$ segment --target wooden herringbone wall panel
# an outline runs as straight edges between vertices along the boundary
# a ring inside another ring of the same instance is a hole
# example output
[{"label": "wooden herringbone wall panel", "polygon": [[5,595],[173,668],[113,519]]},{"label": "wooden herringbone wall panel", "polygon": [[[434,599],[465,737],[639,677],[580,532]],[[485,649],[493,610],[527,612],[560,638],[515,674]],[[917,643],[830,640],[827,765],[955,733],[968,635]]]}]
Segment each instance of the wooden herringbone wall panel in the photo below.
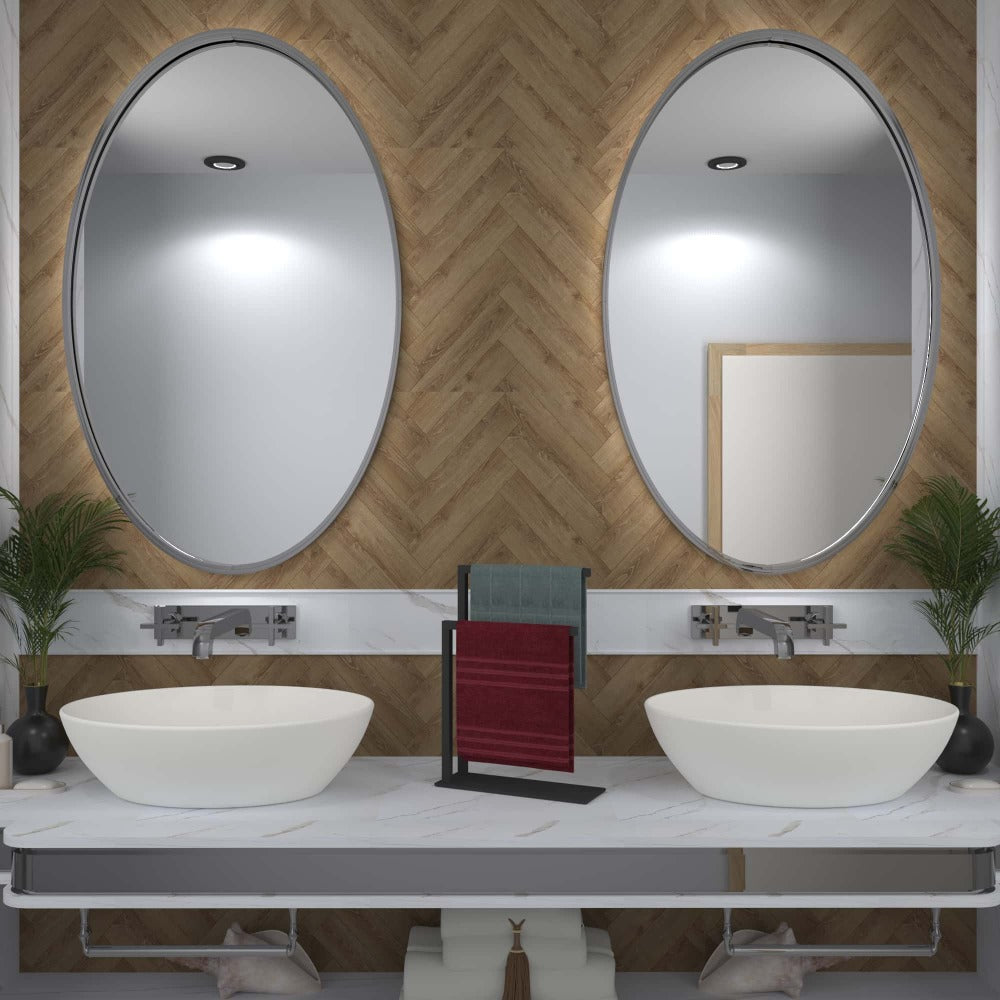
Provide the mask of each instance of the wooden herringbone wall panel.
[{"label": "wooden herringbone wall panel", "polygon": [[[524,560],[590,565],[594,587],[784,586],[851,587],[907,585],[914,580],[881,551],[887,533],[930,473],[952,473],[974,481],[975,307],[975,21],[973,0],[557,0],[32,0],[22,5],[22,489],[28,500],[63,486],[105,492],[74,413],[63,358],[61,320],[62,254],[72,199],[90,145],[112,103],[133,76],[168,44],[203,29],[236,26],[268,32],[301,49],[341,87],[368,131],[385,173],[402,253],[404,309],[399,373],[385,429],[368,472],[342,514],[314,545],[279,567],[233,580],[182,566],[130,529],[124,587],[449,587],[458,562]],[[636,472],[614,410],[603,356],[600,295],[604,245],[614,192],[637,130],[658,96],[683,65],[722,37],[761,27],[798,28],[836,45],[872,76],[903,123],[926,179],[938,232],[944,274],[942,353],[928,421],[910,468],[889,505],[859,540],[829,562],[783,580],[746,574],[716,563],[695,550],[665,518]]]},{"label": "wooden herringbone wall panel", "polygon": [[[886,534],[927,475],[950,472],[974,481],[975,373],[975,10],[971,0],[231,0],[26,0],[22,5],[21,491],[29,501],[60,487],[105,492],[79,428],[66,379],[61,326],[61,258],[73,194],[94,136],[117,95],[152,57],[180,38],[208,28],[235,26],[265,31],[296,46],[325,70],[347,96],[375,145],[392,199],[402,256],[404,305],[400,367],[385,430],[364,480],[340,517],[309,549],[281,566],[243,578],[213,576],[176,563],[129,529],[126,573],[114,583],[133,587],[451,587],[456,563],[479,560],[548,561],[591,565],[595,587],[883,587],[917,583],[881,551]],[[942,351],[930,413],[914,458],[893,500],[859,540],[824,565],[784,579],[752,576],[715,563],[691,547],[654,505],[629,455],[611,401],[602,348],[600,285],[607,225],[622,166],[644,117],[681,66],[723,37],[764,26],[797,29],[821,37],[854,58],[886,95],[908,135],[927,181],[944,270]],[[760,658],[608,658],[592,658],[590,690],[577,702],[581,752],[656,753],[641,707],[645,693],[698,683],[795,678],[942,693],[944,680],[927,659],[802,658],[789,667]],[[437,725],[436,664],[425,658],[236,658],[211,661],[210,679],[326,684],[370,693],[380,707],[363,749],[375,753],[433,752]],[[594,916],[612,927],[623,968],[697,968],[718,938],[717,915],[621,911]],[[324,968],[398,968],[411,914],[311,914],[306,917],[307,945]],[[205,681],[205,669],[184,658],[60,658],[52,669],[54,702],[98,691]],[[118,940],[218,940],[227,916],[123,913],[97,933]],[[83,967],[63,914],[25,916],[22,959],[29,970]],[[801,936],[916,940],[917,917],[861,913],[855,928],[819,913],[796,917]],[[934,968],[973,968],[975,935],[969,917],[956,917],[946,930],[949,951]],[[280,915],[251,922],[280,926]]]}]

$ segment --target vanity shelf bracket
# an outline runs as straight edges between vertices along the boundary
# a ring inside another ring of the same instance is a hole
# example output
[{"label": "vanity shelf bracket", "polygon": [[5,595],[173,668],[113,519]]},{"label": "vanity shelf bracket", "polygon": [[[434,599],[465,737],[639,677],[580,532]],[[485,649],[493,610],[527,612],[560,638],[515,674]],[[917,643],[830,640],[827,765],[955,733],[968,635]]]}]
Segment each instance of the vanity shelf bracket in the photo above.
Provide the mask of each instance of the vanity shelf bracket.
[{"label": "vanity shelf bracket", "polygon": [[[161,606],[154,606],[154,619],[152,623],[140,623],[140,629],[151,630],[158,646],[162,646],[167,639],[193,640],[196,626],[200,622],[229,610],[236,605],[171,605]],[[297,605],[238,605],[250,611],[251,627],[249,633],[233,635],[219,635],[220,639],[235,638],[250,640],[267,640],[268,646],[274,646],[278,640],[292,640],[296,638]]]},{"label": "vanity shelf bracket", "polygon": [[940,926],[940,908],[931,909],[931,927],[929,945],[893,945],[875,946],[853,945],[759,945],[752,943],[744,945],[734,944],[731,922],[732,909],[724,909],[723,943],[728,956],[763,954],[776,955],[796,955],[810,957],[850,958],[855,957],[869,958],[886,957],[935,957],[942,938]]},{"label": "vanity shelf bracket", "polygon": [[259,957],[281,957],[290,958],[294,955],[297,945],[297,910],[289,909],[288,945],[251,946],[245,945],[194,946],[176,945],[92,945],[88,909],[80,909],[80,939],[83,955],[87,958],[222,958],[233,955]]},{"label": "vanity shelf bracket", "polygon": [[[833,605],[752,605],[755,610],[774,616],[788,622],[794,640],[820,640],[827,646],[831,645],[834,630],[846,628],[846,623],[835,623]],[[737,616],[743,605],[729,604],[725,605],[691,605],[690,610],[690,637],[699,640],[711,640],[713,646],[718,646],[721,640],[750,639],[771,639],[751,628],[737,626]]]}]

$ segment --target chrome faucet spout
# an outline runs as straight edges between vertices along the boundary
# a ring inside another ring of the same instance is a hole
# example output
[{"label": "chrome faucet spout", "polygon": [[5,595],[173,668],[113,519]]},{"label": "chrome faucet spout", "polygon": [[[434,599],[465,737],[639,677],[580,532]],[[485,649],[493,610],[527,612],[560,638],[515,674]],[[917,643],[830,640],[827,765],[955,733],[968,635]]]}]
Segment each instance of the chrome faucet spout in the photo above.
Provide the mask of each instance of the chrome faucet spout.
[{"label": "chrome faucet spout", "polygon": [[192,651],[194,658],[202,660],[210,658],[213,653],[214,638],[233,630],[236,635],[249,635],[252,624],[250,610],[244,607],[231,609],[201,622],[195,627]]},{"label": "chrome faucet spout", "polygon": [[792,633],[791,624],[787,621],[754,608],[741,608],[737,614],[737,628],[751,628],[770,637],[774,644],[774,650],[776,657],[780,660],[790,659],[794,654],[794,644]]}]

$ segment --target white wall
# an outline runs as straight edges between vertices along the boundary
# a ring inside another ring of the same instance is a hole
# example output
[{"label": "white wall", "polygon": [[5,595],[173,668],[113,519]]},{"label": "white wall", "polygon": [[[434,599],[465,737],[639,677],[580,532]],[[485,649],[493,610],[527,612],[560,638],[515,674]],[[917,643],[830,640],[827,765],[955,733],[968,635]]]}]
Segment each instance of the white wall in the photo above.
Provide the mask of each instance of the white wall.
[{"label": "white wall", "polygon": [[85,222],[84,385],[89,415],[105,458],[123,491],[133,497],[136,509],[161,536],[195,556],[218,563],[247,564],[273,557],[292,547],[322,523],[350,489],[371,444],[389,384],[395,334],[395,267],[391,234],[376,174],[302,174],[282,179],[248,170],[238,173],[110,175],[99,180]]},{"label": "white wall", "polygon": [[911,334],[911,208],[909,191],[896,176],[721,176],[705,171],[705,176],[631,175],[616,219],[608,295],[611,353],[620,400],[632,438],[652,481],[677,516],[698,535],[705,537],[706,345],[711,342],[909,342]]},{"label": "white wall", "polygon": [[[977,217],[977,491],[994,507],[1000,505],[1000,343],[1000,3],[980,3],[978,9],[979,35]],[[1000,737],[1000,637],[993,637],[984,644],[978,659],[978,711]],[[985,620],[1000,620],[1000,594],[995,594],[983,611]]]},{"label": "white wall", "polygon": [[[994,507],[1000,504],[1000,4],[990,1],[977,4],[978,40],[977,119],[977,491]],[[1000,738],[1000,636],[991,637],[980,647],[977,663],[977,711]],[[980,975],[1000,993],[1000,911],[993,909],[981,911],[977,923],[977,958]],[[1000,593],[995,593],[982,609],[984,620],[1000,620]]]},{"label": "white wall", "polygon": [[[0,484],[17,492],[19,485],[19,269],[18,265],[19,197],[19,0],[0,0]],[[3,663],[0,667],[0,722],[6,724],[18,715],[18,681],[14,670]],[[0,624],[0,657],[14,654],[15,647],[7,626]],[[6,504],[0,503],[0,538],[5,537],[13,521]]]},{"label": "white wall", "polygon": [[782,564],[824,549],[834,537],[848,532],[883,486],[909,428],[911,403],[911,365],[909,356],[787,356],[749,355],[724,357],[722,384],[722,549],[729,557],[753,564]]},{"label": "white wall", "polygon": [[911,208],[911,298],[912,305],[911,322],[912,337],[911,342],[912,403],[915,410],[923,378],[930,327],[930,299],[928,277],[927,249],[917,203],[913,201]]}]

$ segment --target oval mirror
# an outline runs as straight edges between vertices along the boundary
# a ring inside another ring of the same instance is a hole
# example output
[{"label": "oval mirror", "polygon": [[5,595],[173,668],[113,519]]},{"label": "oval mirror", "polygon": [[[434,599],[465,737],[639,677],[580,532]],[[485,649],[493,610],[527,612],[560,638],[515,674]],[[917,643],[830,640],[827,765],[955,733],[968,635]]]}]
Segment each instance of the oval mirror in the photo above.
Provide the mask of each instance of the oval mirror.
[{"label": "oval mirror", "polygon": [[938,266],[931,216],[919,171],[900,127],[874,85],[844,57],[821,42],[795,33],[758,32],[734,37],[710,50],[684,71],[654,107],[629,158],[616,200],[606,255],[604,297],[606,350],[613,394],[633,457],[661,508],[696,545],[727,563],[762,572],[793,572],[828,557],[863,530],[893,489],[916,442],[930,392],[938,344]]},{"label": "oval mirror", "polygon": [[326,528],[348,500],[368,464],[383,425],[395,374],[400,326],[400,276],[394,224],[384,184],[369,142],[345,99],[325,76],[292,47],[255,32],[226,31],[201,34],[165,52],[134,81],[112,112],[95,143],[78,192],[67,244],[64,297],[67,358],[77,406],[94,457],[111,491],[137,526],[156,544],[187,563],[218,572],[241,573],[276,564],[303,548]]}]

